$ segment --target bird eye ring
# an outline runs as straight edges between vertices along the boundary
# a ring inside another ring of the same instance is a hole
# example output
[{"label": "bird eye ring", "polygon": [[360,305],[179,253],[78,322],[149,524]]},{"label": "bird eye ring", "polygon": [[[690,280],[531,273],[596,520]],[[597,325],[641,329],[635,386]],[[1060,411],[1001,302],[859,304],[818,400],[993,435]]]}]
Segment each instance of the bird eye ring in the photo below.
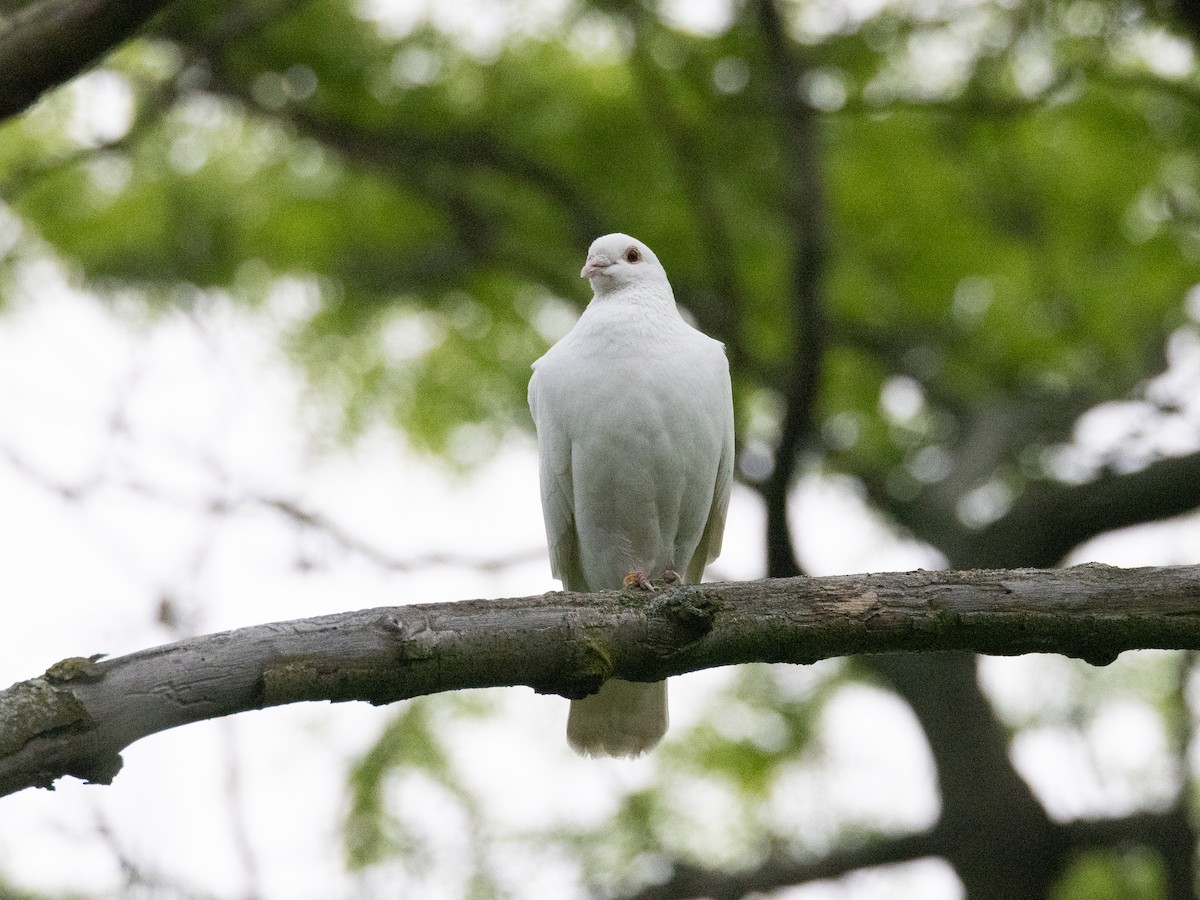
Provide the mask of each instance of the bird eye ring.
[{"label": "bird eye ring", "polygon": [[640,262],[642,257],[639,251],[636,247],[629,247],[625,253],[625,260],[631,264]]}]

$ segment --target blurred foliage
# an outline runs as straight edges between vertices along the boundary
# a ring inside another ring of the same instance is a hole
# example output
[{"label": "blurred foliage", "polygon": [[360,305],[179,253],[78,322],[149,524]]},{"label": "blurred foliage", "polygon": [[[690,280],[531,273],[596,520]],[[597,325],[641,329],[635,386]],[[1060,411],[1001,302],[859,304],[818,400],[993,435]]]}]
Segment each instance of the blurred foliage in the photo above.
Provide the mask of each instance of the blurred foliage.
[{"label": "blurred foliage", "polygon": [[[382,419],[403,429],[414,445],[461,467],[483,460],[507,433],[530,426],[524,400],[530,362],[567,328],[589,293],[577,275],[587,243],[608,230],[636,233],[663,258],[682,305],[731,350],[744,459],[774,442],[792,352],[790,173],[766,55],[753,17],[734,4],[728,19],[686,27],[676,6],[604,2],[476,4],[457,16],[385,3],[182,0],[146,35],[0,131],[0,305],[37,291],[36,265],[49,258],[113,306],[165,314],[211,297],[269,308],[287,325],[289,348],[347,437]],[[842,4],[815,0],[784,5],[804,74],[788,95],[819,110],[829,249],[824,284],[829,333],[819,407],[822,467],[859,478],[881,513],[903,520],[904,505],[945,490],[964,527],[986,526],[1031,480],[1091,476],[1100,466],[1063,463],[1078,416],[1102,403],[1145,400],[1173,337],[1196,335],[1185,300],[1200,274],[1200,88],[1191,45],[1159,5],[1092,1]],[[660,878],[669,858],[744,868],[779,848],[808,857],[879,832],[927,827],[918,817],[883,825],[830,803],[809,821],[796,821],[823,765],[821,717],[853,666],[794,671],[746,667],[711,697],[713,715],[674,733],[655,759],[653,782],[628,786],[610,823],[596,827],[561,821],[521,840],[526,851],[577,859],[590,883],[631,886]],[[435,859],[435,841],[397,798],[417,797],[453,812],[467,846],[469,896],[506,895],[493,826],[448,753],[443,734],[454,718],[485,717],[487,702],[469,697],[409,702],[353,772],[346,829],[349,860],[357,867]],[[1176,656],[1159,656],[1101,673],[1069,660],[1037,663],[1056,693],[999,706],[1015,733],[1057,725],[1082,734],[1115,697],[1157,713],[1171,748],[1188,721]],[[1055,899],[1162,896],[1155,860],[1126,853],[1080,856],[1064,878]]]},{"label": "blurred foliage", "polygon": [[48,900],[44,895],[40,895],[10,887],[0,879],[0,900]]},{"label": "blurred foliage", "polygon": [[347,859],[352,869],[359,869],[391,859],[402,858],[407,864],[406,875],[419,885],[438,861],[437,834],[428,830],[430,804],[441,808],[443,820],[451,808],[460,815],[454,826],[465,846],[456,852],[454,864],[464,883],[464,896],[478,897],[493,896],[492,879],[482,868],[479,807],[472,793],[462,782],[441,736],[457,719],[478,717],[489,709],[483,694],[466,692],[448,697],[416,699],[406,705],[390,723],[369,753],[355,764],[350,777],[350,794],[345,826]]},{"label": "blurred foliage", "polygon": [[1119,854],[1088,853],[1075,860],[1052,896],[1052,900],[1075,900],[1080,897],[1095,900],[1154,900],[1166,896],[1161,861],[1144,852],[1130,852]]},{"label": "blurred foliage", "polygon": [[704,715],[688,729],[678,729],[655,756],[655,776],[650,787],[631,792],[604,831],[605,840],[597,842],[593,829],[575,835],[576,853],[589,862],[594,880],[604,884],[616,873],[636,872],[648,865],[647,855],[697,860],[720,867],[746,867],[789,838],[791,827],[780,819],[780,804],[771,802],[794,783],[799,772],[818,752],[813,740],[824,705],[838,688],[839,663],[829,663],[819,667],[800,670],[758,665],[741,667],[705,700]]},{"label": "blurred foliage", "polygon": [[[643,236],[666,261],[682,302],[735,351],[740,395],[773,388],[789,352],[787,174],[753,29],[733,26],[715,37],[692,35],[638,12],[631,20],[583,5],[558,12],[534,34],[473,50],[431,23],[381,24],[340,3],[282,4],[264,27],[230,38],[239,21],[219,4],[189,3],[175,9],[156,37],[124,48],[105,68],[0,131],[0,192],[28,229],[102,290],[172,304],[183,286],[220,289],[245,302],[261,302],[286,276],[305,280],[317,300],[295,327],[294,349],[318,385],[341,400],[351,431],[381,414],[395,419],[418,445],[445,454],[461,425],[475,441],[527,422],[521,404],[529,363],[561,330],[560,309],[580,306],[587,290],[575,277],[582,250],[596,233],[619,228]],[[809,59],[806,95],[828,113],[825,134],[831,239],[827,299],[835,338],[824,387],[824,416],[852,415],[858,433],[833,461],[853,471],[895,470],[924,446],[948,439],[949,417],[930,416],[900,440],[877,414],[881,383],[896,368],[912,369],[931,398],[952,411],[1001,395],[1050,398],[1076,408],[1126,392],[1155,369],[1165,332],[1181,322],[1180,300],[1197,273],[1199,188],[1193,149],[1200,130],[1200,103],[1183,80],[1153,85],[1152,60],[1112,50],[1153,27],[1096,4],[1050,4],[1048,19],[988,3],[957,18],[912,18],[889,6],[871,20],[807,34],[796,10]],[[967,57],[948,73],[917,53],[926,44]],[[124,118],[124,127],[96,124],[90,103]],[[1022,70],[1049,70],[1034,86]]]}]

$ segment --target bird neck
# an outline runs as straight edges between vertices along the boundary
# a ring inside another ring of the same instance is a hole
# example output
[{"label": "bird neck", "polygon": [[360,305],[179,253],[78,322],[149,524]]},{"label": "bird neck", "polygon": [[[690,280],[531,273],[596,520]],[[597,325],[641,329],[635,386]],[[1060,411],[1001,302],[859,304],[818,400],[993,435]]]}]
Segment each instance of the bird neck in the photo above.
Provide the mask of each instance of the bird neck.
[{"label": "bird neck", "polygon": [[632,348],[672,344],[672,336],[687,328],[679,313],[668,285],[665,290],[641,286],[610,291],[594,296],[576,326],[576,338],[590,345],[605,347],[605,355],[618,356]]},{"label": "bird neck", "polygon": [[588,311],[595,310],[624,315],[637,315],[643,318],[678,318],[678,312],[674,295],[669,283],[650,282],[626,285],[607,291],[595,293],[588,307]]}]

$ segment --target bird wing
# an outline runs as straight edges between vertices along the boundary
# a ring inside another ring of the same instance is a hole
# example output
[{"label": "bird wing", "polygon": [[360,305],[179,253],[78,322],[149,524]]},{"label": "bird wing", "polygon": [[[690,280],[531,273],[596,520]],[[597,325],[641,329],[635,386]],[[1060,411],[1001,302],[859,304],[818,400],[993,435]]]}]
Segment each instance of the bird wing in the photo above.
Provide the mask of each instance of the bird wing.
[{"label": "bird wing", "polygon": [[685,575],[687,583],[699,583],[702,579],[705,566],[720,555],[730,496],[733,482],[735,453],[734,423],[730,377],[723,350],[720,357],[723,368],[723,392],[720,397],[724,408],[721,423],[723,431],[722,449],[715,480],[709,514],[697,549],[687,566]]},{"label": "bird wing", "polygon": [[552,574],[561,580],[565,590],[580,591],[588,590],[582,575],[578,535],[575,522],[571,440],[559,417],[552,413],[540,392],[537,368],[529,383],[528,400],[537,433],[539,447],[541,496]]}]

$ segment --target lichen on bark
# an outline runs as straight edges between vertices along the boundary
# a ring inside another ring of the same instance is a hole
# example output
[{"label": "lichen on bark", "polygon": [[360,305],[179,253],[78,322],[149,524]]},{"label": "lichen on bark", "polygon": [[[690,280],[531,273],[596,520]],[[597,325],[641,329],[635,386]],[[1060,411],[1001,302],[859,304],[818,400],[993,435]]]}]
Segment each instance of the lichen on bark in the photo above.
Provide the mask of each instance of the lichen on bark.
[{"label": "lichen on bark", "polygon": [[78,732],[92,727],[94,723],[83,705],[70,690],[57,688],[44,678],[38,678],[16,684],[0,694],[0,758],[14,754],[35,738],[51,736],[67,731]]}]

